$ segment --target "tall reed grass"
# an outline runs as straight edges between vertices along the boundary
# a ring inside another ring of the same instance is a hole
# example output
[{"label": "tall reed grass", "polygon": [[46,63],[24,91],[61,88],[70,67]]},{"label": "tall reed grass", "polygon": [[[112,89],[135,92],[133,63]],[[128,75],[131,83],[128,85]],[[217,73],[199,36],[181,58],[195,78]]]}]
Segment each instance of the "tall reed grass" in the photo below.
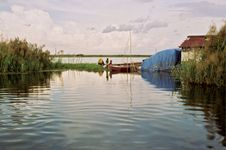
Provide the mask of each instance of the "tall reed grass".
[{"label": "tall reed grass", "polygon": [[0,43],[0,72],[3,73],[7,73],[12,72],[16,73],[27,72],[34,72],[42,70],[46,70],[50,69],[54,67],[54,65],[51,61],[50,52],[48,51],[43,51],[43,46],[38,46],[35,44],[28,43],[26,40],[21,40],[18,38],[14,38],[16,39],[6,40],[1,40]]},{"label": "tall reed grass", "polygon": [[226,22],[217,33],[215,25],[211,27],[210,30],[206,36],[207,38],[204,49],[202,49],[202,56],[200,60],[201,61],[192,60],[184,62],[182,62],[180,69],[174,70],[173,72],[183,80],[183,81],[191,83],[200,84],[213,85],[222,86],[226,86]]}]

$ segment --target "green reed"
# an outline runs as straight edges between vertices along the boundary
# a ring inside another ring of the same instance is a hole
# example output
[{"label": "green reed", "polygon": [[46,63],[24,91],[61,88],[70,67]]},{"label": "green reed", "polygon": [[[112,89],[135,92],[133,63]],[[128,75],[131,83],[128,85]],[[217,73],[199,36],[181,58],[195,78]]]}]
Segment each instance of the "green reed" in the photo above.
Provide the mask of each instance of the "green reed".
[{"label": "green reed", "polygon": [[211,27],[210,30],[207,35],[207,40],[205,44],[205,48],[202,51],[202,53],[200,61],[192,60],[184,62],[182,62],[180,68],[178,69],[173,70],[174,75],[181,78],[182,80],[186,82],[198,84],[213,85],[222,86],[226,86],[226,22],[217,33],[215,25]]},{"label": "green reed", "polygon": [[1,40],[0,43],[0,72],[3,73],[13,73],[34,72],[42,70],[47,70],[52,68],[53,64],[51,60],[50,53],[49,51],[43,51],[43,46],[38,46],[35,44],[28,43],[26,40],[21,40],[18,38],[14,38],[16,39],[6,40]]},{"label": "green reed", "polygon": [[69,63],[65,64],[59,63],[55,63],[55,68],[58,69],[69,69],[82,71],[95,72],[100,72],[104,71],[104,67],[100,65],[93,63],[83,63],[71,64]]}]

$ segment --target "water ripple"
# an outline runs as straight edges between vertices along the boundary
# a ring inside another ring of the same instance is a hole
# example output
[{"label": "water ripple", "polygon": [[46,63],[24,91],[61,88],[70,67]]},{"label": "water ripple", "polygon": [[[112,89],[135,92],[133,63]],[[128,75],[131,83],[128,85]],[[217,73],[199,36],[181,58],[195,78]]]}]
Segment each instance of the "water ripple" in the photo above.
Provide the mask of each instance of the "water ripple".
[{"label": "water ripple", "polygon": [[137,75],[131,78],[126,75],[116,75],[108,81],[94,73],[69,71],[62,74],[62,76],[55,76],[51,81],[41,85],[31,85],[23,89],[13,88],[0,88],[0,145],[2,149],[94,149],[120,149],[124,150],[141,149],[206,149],[211,148],[224,149],[223,144],[218,144],[224,142],[224,137],[222,131],[224,124],[217,124],[216,120],[220,119],[218,113],[222,111],[214,111],[220,106],[213,103],[205,103],[201,101],[191,101],[187,96],[175,95],[170,91],[164,89],[160,89],[143,80]]}]

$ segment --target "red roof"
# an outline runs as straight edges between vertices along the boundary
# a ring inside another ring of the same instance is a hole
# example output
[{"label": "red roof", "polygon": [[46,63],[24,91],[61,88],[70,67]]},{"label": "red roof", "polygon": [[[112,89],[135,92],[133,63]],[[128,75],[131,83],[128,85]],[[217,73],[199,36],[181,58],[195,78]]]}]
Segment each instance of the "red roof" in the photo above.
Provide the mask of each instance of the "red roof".
[{"label": "red roof", "polygon": [[188,36],[186,40],[178,47],[183,48],[197,48],[204,47],[205,43],[206,36]]}]

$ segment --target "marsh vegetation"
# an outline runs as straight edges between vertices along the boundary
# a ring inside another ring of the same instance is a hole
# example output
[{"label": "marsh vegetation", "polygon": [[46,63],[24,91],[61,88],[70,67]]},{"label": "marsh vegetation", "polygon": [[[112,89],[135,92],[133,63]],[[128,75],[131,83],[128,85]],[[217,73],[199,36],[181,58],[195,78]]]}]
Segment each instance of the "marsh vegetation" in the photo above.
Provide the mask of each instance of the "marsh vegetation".
[{"label": "marsh vegetation", "polygon": [[73,64],[69,63],[65,64],[61,63],[61,61],[53,62],[52,59],[54,59],[50,56],[50,52],[47,50],[43,50],[44,46],[38,46],[37,44],[33,44],[26,41],[27,40],[22,40],[18,38],[14,38],[16,39],[6,40],[1,40],[0,43],[0,73],[19,73],[38,72],[42,71],[61,70],[70,69],[90,71],[97,72],[102,71],[105,69],[103,67],[98,65],[94,63],[85,63]]},{"label": "marsh vegetation", "polygon": [[209,85],[226,86],[226,22],[221,28],[218,32],[216,26],[211,26],[209,31],[206,36],[207,40],[206,38],[205,46],[201,51],[201,56],[200,60],[191,60],[184,62],[182,62],[181,67],[178,69],[174,70],[174,74],[175,74],[180,77],[183,81],[190,83]]},{"label": "marsh vegetation", "polygon": [[58,63],[54,63],[54,65],[55,69],[62,70],[62,69],[65,70],[70,70],[68,69],[73,70],[83,71],[94,72],[102,72],[106,69],[102,66],[94,63],[75,63],[77,64],[70,63],[66,63],[56,62]]},{"label": "marsh vegetation", "polygon": [[32,44],[28,42],[25,40],[21,40],[18,38],[14,38],[16,39],[6,40],[1,40],[0,43],[0,72],[3,73],[13,73],[32,72],[36,72],[36,71],[52,69],[55,65],[51,62],[50,53],[49,51],[45,51],[43,50],[44,46],[37,46],[37,44]]}]

